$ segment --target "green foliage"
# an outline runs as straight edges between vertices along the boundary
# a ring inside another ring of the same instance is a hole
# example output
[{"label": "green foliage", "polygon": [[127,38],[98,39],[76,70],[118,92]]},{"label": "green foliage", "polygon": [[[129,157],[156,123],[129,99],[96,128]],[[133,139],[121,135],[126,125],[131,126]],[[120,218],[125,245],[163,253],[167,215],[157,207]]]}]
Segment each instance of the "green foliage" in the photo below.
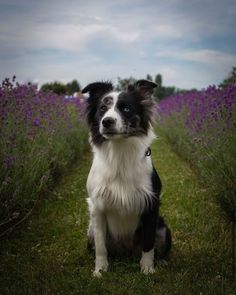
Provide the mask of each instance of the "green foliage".
[{"label": "green foliage", "polygon": [[56,94],[61,95],[65,95],[66,93],[66,87],[63,83],[59,82],[55,81],[57,82],[47,83],[42,85],[41,87],[41,91],[46,92],[52,91],[53,92]]},{"label": "green foliage", "polygon": [[157,74],[155,77],[154,82],[159,86],[155,89],[154,96],[159,100],[160,100],[173,94],[176,93],[176,88],[172,86],[163,86],[162,80],[162,76],[161,74]]},{"label": "green foliage", "polygon": [[148,75],[147,73],[146,80],[153,81],[152,77],[149,73]]},{"label": "green foliage", "polygon": [[136,79],[135,78],[131,76],[131,77],[123,79],[122,80],[119,76],[118,79],[118,83],[115,88],[117,91],[121,91],[122,90],[127,89],[128,85],[131,84],[135,83],[136,81]]},{"label": "green foliage", "polygon": [[78,92],[82,89],[81,88],[77,80],[73,80],[73,81],[66,84],[64,84],[60,82],[55,82],[47,83],[42,85],[41,88],[42,91],[47,92],[51,91],[59,95],[72,95],[76,92]]},{"label": "green foliage", "polygon": [[155,77],[155,83],[160,87],[162,87],[162,75],[161,74],[157,74]]},{"label": "green foliage", "polygon": [[232,71],[231,72],[227,78],[225,79],[224,80],[219,86],[221,88],[227,88],[229,85],[236,84],[236,67],[233,67]]},{"label": "green foliage", "polygon": [[[160,100],[175,93],[176,93],[176,88],[171,86],[167,86],[167,87],[162,85],[162,76],[161,74],[157,74],[153,80],[153,78],[150,74],[146,74],[146,79],[150,81],[154,81],[158,86],[159,87],[155,88],[153,96],[158,100]],[[131,84],[135,83],[136,79],[135,78],[131,76],[130,78],[120,79],[122,78],[118,77],[118,83],[116,86],[116,90],[120,91],[127,88],[128,85]]]},{"label": "green foliage", "polygon": [[66,94],[71,95],[72,95],[76,92],[78,92],[82,89],[81,88],[77,80],[73,80],[73,81],[66,84]]}]

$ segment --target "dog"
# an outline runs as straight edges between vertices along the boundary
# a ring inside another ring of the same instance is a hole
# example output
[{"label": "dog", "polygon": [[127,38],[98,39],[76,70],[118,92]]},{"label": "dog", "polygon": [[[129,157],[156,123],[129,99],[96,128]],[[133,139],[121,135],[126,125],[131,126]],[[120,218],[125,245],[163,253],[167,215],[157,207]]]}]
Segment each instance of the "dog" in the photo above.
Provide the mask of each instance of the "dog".
[{"label": "dog", "polygon": [[141,258],[140,263],[142,273],[147,274],[155,272],[154,263],[154,252],[158,252],[160,257],[167,257],[171,248],[171,232],[164,220],[159,214],[160,201],[161,181],[152,163],[150,146],[155,138],[153,127],[155,106],[152,96],[156,84],[146,80],[139,80],[134,84],[128,86],[127,90],[119,92],[114,90],[112,83],[108,82],[97,82],[89,84],[81,92],[88,93],[86,115],[87,121],[90,131],[90,142],[93,153],[93,162],[87,180],[88,204],[90,220],[88,230],[88,247],[95,250],[95,269],[93,273],[94,277],[101,277],[103,271],[108,271],[108,255],[114,253],[140,253]]}]

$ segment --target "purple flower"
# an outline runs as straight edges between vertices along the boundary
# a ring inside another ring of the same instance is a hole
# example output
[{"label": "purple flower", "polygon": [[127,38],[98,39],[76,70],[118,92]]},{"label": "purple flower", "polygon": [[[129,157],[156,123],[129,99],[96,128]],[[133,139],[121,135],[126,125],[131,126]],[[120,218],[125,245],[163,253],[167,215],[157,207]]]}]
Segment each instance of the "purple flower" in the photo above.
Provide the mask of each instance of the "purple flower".
[{"label": "purple flower", "polygon": [[220,140],[223,142],[227,136],[227,131],[233,130],[235,126],[234,122],[236,114],[236,85],[232,85],[225,89],[219,89],[213,85],[202,91],[191,91],[187,93],[174,95],[165,99],[160,102],[158,112],[161,116],[160,124],[168,126],[171,128],[183,128],[185,133],[188,135],[188,140],[196,143],[196,138],[203,138],[202,142],[206,142],[208,146],[214,146],[214,144]]},{"label": "purple flower", "polygon": [[14,163],[16,158],[14,157],[16,156],[6,155],[3,161],[3,162],[5,169],[8,169],[12,167]]},{"label": "purple flower", "polygon": [[35,118],[33,122],[33,125],[38,127],[39,125],[40,127],[40,119],[39,118]]}]

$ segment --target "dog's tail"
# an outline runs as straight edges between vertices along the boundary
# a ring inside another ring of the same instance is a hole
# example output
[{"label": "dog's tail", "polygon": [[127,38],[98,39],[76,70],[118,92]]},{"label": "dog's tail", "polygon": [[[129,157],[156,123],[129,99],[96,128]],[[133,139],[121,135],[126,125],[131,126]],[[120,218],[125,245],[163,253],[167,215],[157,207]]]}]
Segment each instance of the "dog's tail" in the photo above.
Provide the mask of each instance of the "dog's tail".
[{"label": "dog's tail", "polygon": [[163,217],[160,216],[158,220],[156,234],[155,245],[155,249],[157,252],[158,258],[161,259],[168,259],[172,244],[172,241],[171,232],[167,225],[166,224]]}]

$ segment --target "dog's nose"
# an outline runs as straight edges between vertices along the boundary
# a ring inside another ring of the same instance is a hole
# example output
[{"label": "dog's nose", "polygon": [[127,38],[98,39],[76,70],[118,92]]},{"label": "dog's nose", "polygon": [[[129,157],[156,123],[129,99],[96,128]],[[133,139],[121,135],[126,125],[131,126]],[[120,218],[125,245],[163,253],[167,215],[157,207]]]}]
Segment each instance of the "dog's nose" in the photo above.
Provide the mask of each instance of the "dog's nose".
[{"label": "dog's nose", "polygon": [[107,117],[102,120],[102,125],[106,128],[112,127],[115,123],[115,119],[111,117]]}]

